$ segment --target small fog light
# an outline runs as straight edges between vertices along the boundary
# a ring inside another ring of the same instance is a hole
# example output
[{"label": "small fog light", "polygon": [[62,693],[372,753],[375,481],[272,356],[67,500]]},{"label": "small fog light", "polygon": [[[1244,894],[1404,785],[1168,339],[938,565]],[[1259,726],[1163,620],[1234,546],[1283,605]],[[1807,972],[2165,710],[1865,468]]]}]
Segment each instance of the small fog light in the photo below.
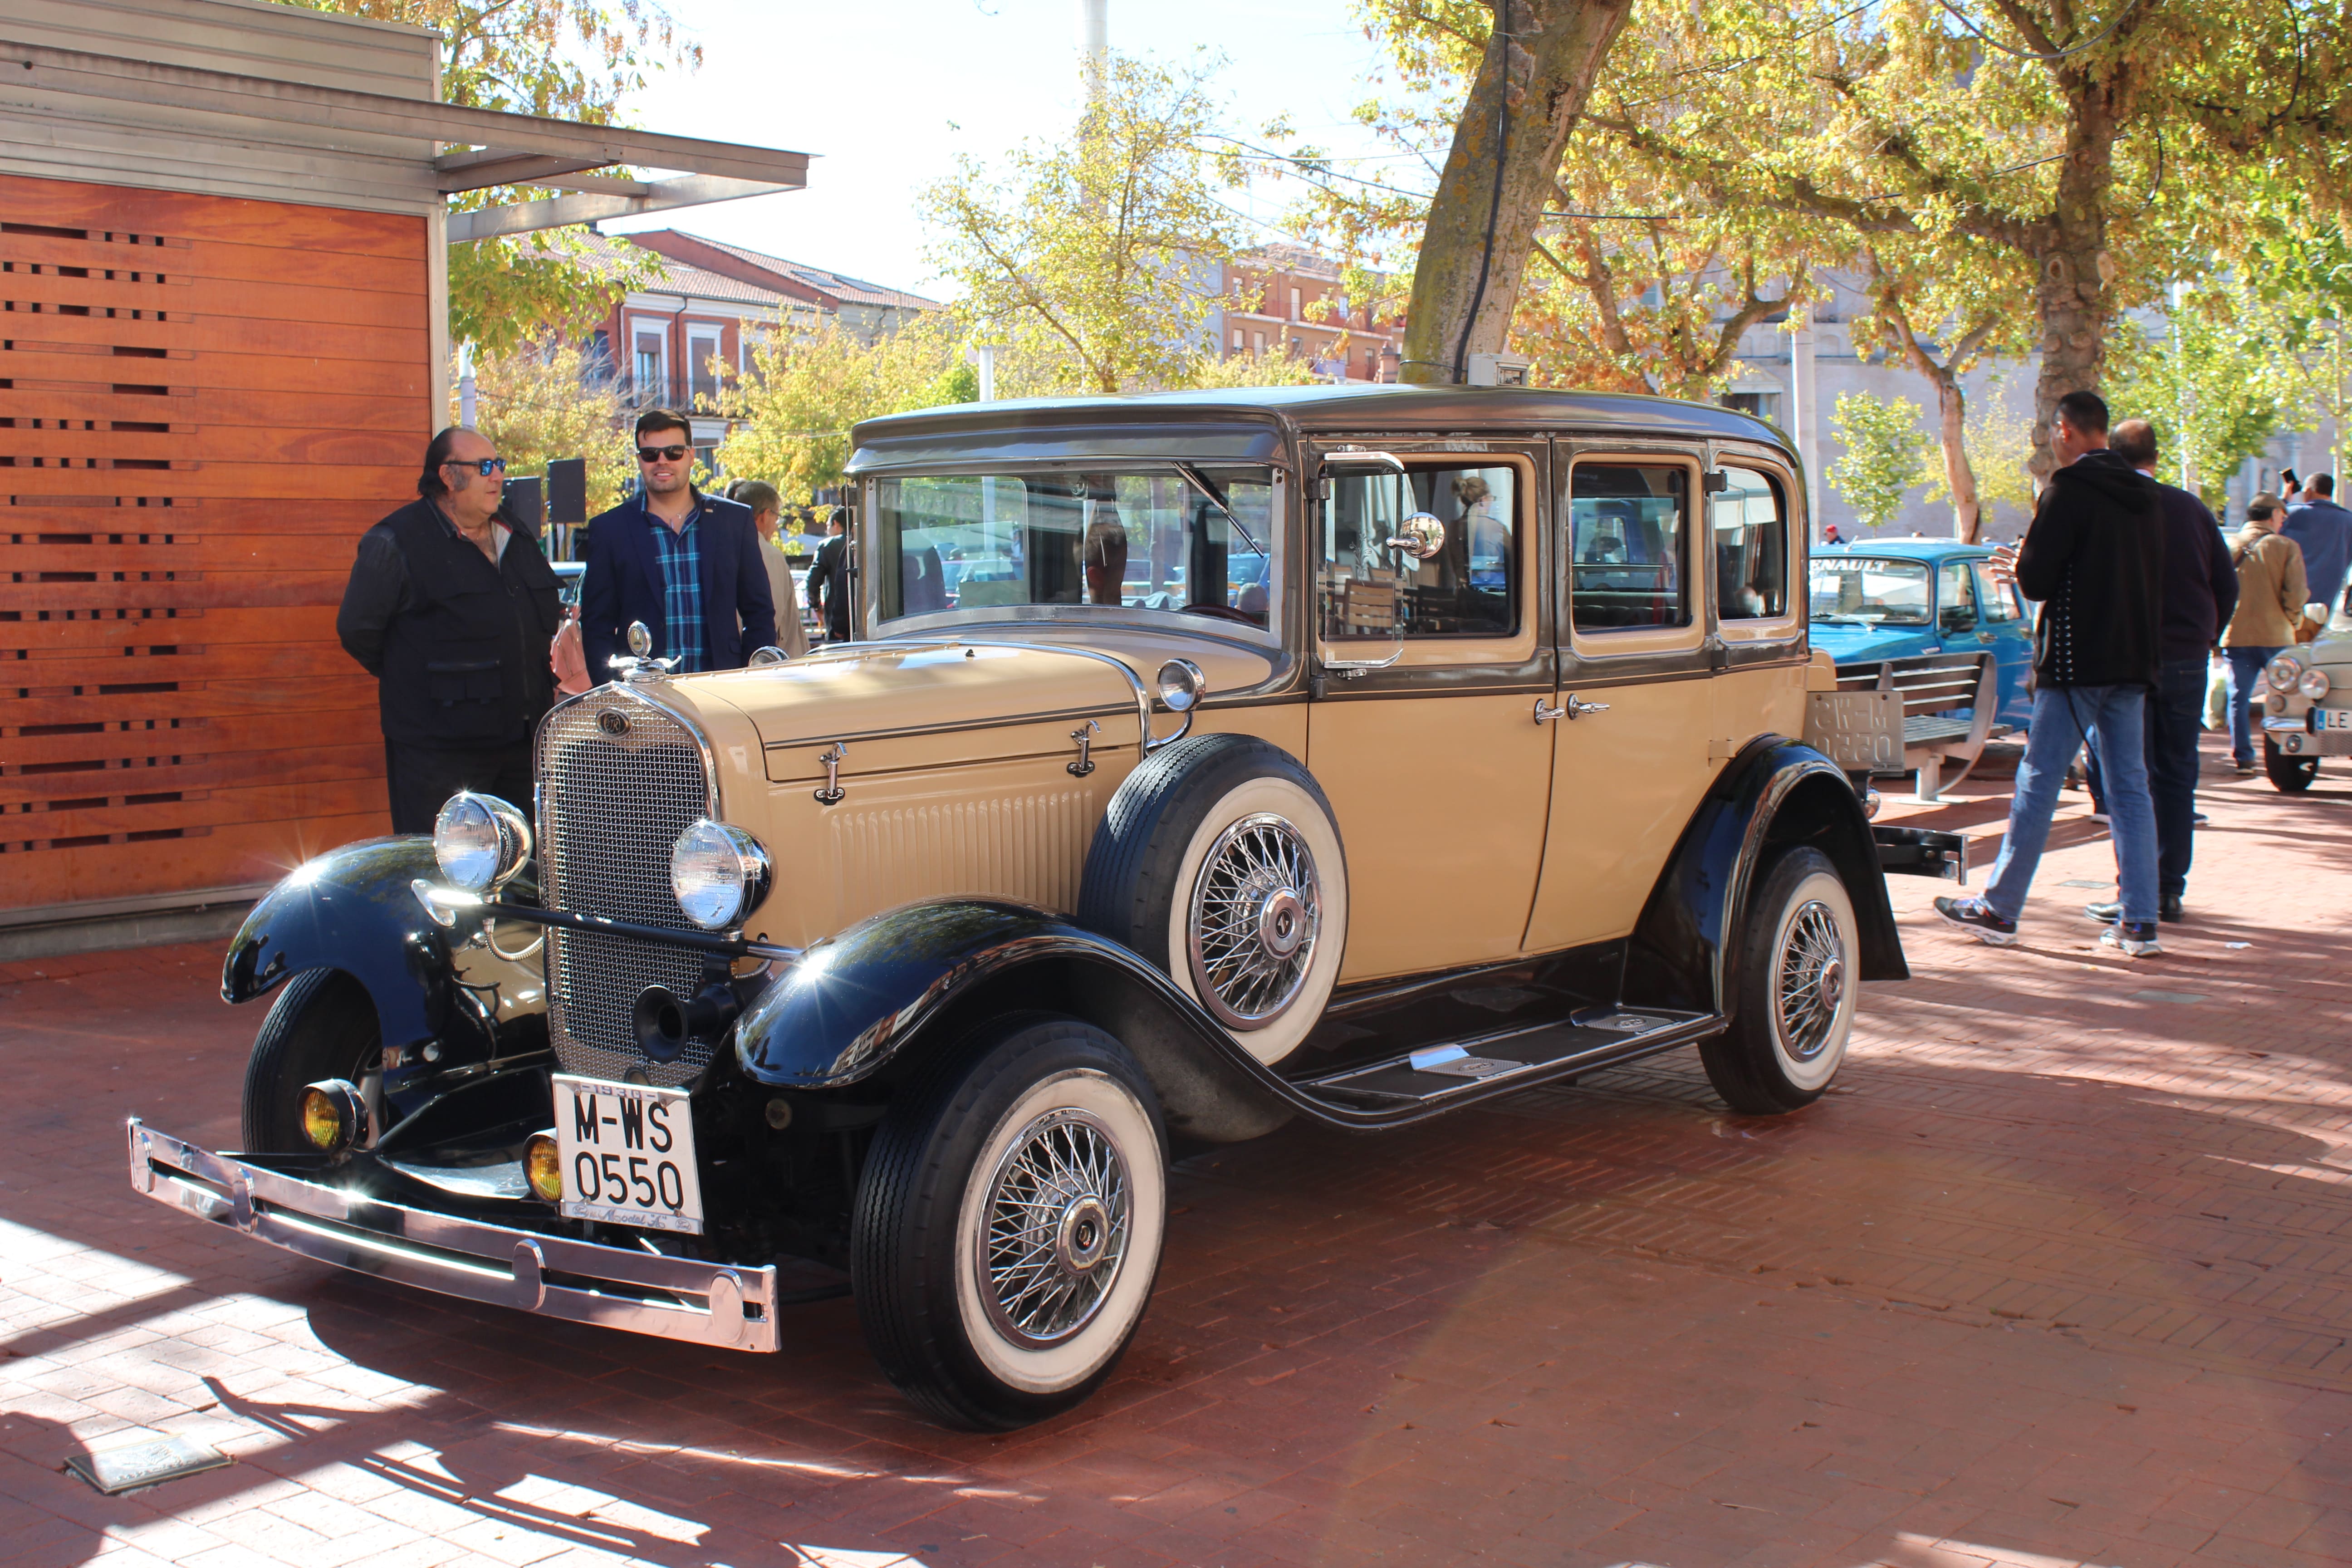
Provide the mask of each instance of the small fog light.
[{"label": "small fog light", "polygon": [[300,1100],[300,1115],[304,1136],[320,1152],[341,1153],[365,1141],[368,1131],[368,1114],[365,1100],[356,1086],[344,1079],[329,1079],[306,1086]]},{"label": "small fog light", "polygon": [[563,1180],[557,1138],[551,1131],[532,1134],[526,1143],[523,1160],[524,1173],[529,1185],[535,1195],[550,1203],[560,1203],[563,1197]]},{"label": "small fog light", "polygon": [[1205,675],[1197,665],[1187,659],[1171,658],[1159,668],[1156,679],[1157,693],[1162,704],[1169,711],[1180,713],[1188,712],[1197,706],[1206,690],[1207,683]]}]

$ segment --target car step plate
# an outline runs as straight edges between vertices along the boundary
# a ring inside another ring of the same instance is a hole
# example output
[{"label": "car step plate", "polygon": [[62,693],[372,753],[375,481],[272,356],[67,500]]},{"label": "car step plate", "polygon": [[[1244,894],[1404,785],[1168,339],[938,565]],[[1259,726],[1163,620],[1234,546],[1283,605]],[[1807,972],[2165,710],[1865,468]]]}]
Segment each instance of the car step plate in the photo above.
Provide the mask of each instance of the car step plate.
[{"label": "car step plate", "polygon": [[1603,1009],[1571,1020],[1502,1035],[1433,1046],[1307,1080],[1298,1086],[1307,1092],[1352,1102],[1428,1102],[1475,1091],[1480,1086],[1517,1079],[1536,1082],[1559,1076],[1587,1061],[1601,1065],[1641,1054],[1645,1038],[1678,1033],[1702,1015],[1645,1008],[1639,1013]]}]

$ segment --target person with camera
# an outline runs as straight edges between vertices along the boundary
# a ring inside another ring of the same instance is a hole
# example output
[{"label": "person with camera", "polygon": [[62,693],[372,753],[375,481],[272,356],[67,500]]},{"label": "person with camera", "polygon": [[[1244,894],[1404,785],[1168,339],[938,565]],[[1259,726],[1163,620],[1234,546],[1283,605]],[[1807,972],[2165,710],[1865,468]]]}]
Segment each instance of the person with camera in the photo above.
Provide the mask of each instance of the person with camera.
[{"label": "person with camera", "polygon": [[377,680],[393,832],[430,833],[443,804],[461,789],[492,795],[529,811],[533,799],[532,736],[553,695],[546,651],[561,620],[559,584],[534,536],[502,511],[505,462],[490,441],[474,430],[454,426],[436,434],[426,447],[415,500],[392,512],[362,535],[336,622],[341,646]]},{"label": "person with camera", "polygon": [[690,482],[694,456],[688,419],[675,411],[653,408],[639,416],[635,426],[641,488],[636,494],[593,520],[581,596],[581,633],[589,678],[598,682],[612,679],[612,658],[625,654],[627,627],[642,621],[653,637],[652,657],[670,659],[673,674],[744,668],[751,652],[776,642],[775,605],[750,507],[702,492]]}]

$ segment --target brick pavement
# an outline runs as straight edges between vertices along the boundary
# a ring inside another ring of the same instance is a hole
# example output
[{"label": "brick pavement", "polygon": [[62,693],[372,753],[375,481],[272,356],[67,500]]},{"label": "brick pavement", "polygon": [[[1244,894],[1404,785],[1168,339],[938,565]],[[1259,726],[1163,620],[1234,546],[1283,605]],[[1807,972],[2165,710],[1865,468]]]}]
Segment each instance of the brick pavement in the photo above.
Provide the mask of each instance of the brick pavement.
[{"label": "brick pavement", "polygon": [[[1724,1115],[1687,1052],[1397,1134],[1350,1136],[1297,1127],[1180,1167],[1160,1296],[1120,1374],[1082,1412],[1009,1438],[947,1435],[912,1419],[866,1362],[847,1302],[799,1310],[786,1353],[756,1360],[472,1308],[340,1274],[215,1232],[130,1194],[118,1131],[126,1113],[232,1145],[240,1065],[259,1012],[218,1004],[215,953],[181,947],[0,970],[0,1535],[9,1564],[550,1564],[1351,1563],[1980,1565],[2336,1564],[2352,1557],[2352,998],[2344,941],[2352,912],[2352,786],[2336,767],[2300,801],[2211,769],[2189,924],[2166,930],[2168,956],[2134,965],[2103,955],[2074,908],[2112,873],[2109,847],[2071,795],[2018,951],[1976,948],[1934,925],[1924,879],[1894,884],[1915,980],[1871,987],[1853,1057],[1831,1097],[1801,1116],[1758,1121]],[[109,1500],[57,1469],[67,1452],[136,1429],[190,1434],[232,1452],[232,1468]],[[1952,805],[1906,816],[1998,838],[2001,783],[1978,780]]]}]

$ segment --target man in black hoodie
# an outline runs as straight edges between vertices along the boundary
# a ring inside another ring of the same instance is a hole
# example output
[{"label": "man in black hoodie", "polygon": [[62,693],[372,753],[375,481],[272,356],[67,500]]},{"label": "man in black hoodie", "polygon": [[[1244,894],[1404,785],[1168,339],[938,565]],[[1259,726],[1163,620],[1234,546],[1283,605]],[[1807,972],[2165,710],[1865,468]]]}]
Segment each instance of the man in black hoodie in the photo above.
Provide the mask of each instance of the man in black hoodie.
[{"label": "man in black hoodie", "polygon": [[1937,899],[1941,916],[1992,945],[2012,945],[2067,765],[2088,736],[2095,736],[2103,763],[2119,875],[2121,918],[2101,939],[2130,957],[2159,952],[2157,837],[2145,761],[2144,712],[2147,695],[2158,687],[2166,541],[2155,483],[2107,448],[2107,409],[2095,394],[2075,391],[2060,399],[2051,443],[2057,464],[2014,561],[2015,580],[2025,595],[2042,604],[2036,634],[2034,708],[2004,842],[1981,899]]}]

